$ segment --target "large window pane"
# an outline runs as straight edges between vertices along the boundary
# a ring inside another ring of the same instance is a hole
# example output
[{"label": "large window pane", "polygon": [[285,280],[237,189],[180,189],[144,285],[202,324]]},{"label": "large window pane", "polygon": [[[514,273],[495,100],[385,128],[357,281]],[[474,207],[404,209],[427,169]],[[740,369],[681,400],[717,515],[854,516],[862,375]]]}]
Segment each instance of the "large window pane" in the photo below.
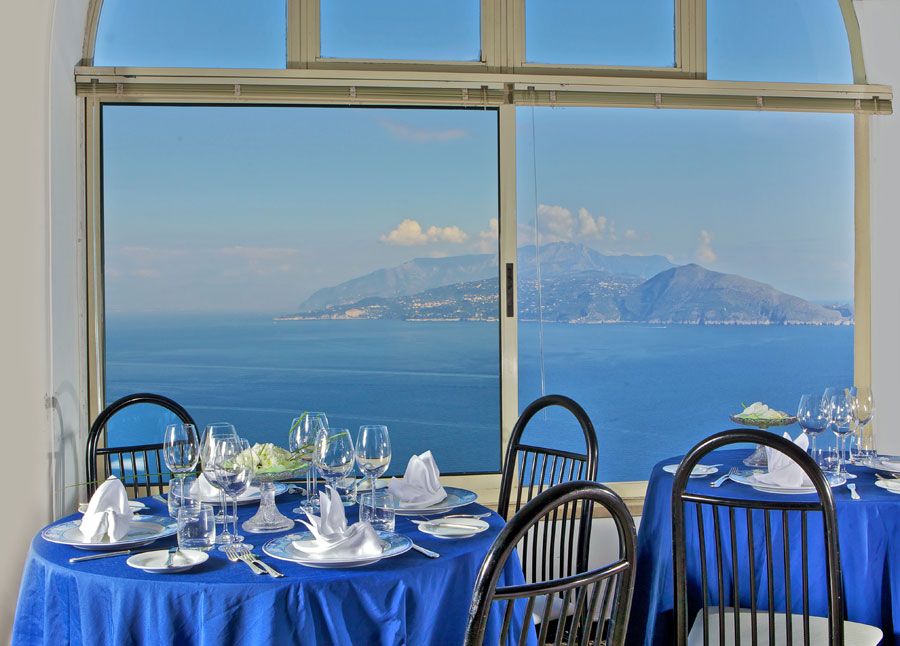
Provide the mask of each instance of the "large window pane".
[{"label": "large window pane", "polygon": [[368,0],[322,0],[320,9],[321,21],[321,56],[326,57],[370,59],[397,59],[463,61],[480,59],[480,0],[456,0],[449,2],[410,0],[393,0],[389,2],[372,2]]},{"label": "large window pane", "polygon": [[[852,383],[853,347],[853,127],[851,115],[559,108],[530,108],[519,111],[519,390],[521,407],[544,392],[567,394],[584,405],[599,430],[601,480],[644,480],[656,461],[683,453],[702,437],[733,426],[728,417],[756,400],[794,412],[801,394]],[[536,421],[533,439],[581,447],[580,436],[565,415],[553,413]]]},{"label": "large window pane", "polygon": [[224,2],[213,0],[104,0],[98,31],[94,63],[99,66],[193,67],[232,68],[284,68],[286,64],[286,13],[284,0],[231,0]]},{"label": "large window pane", "polygon": [[[304,410],[325,410],[333,425],[356,430],[362,423],[387,423],[394,443],[393,473],[403,470],[411,453],[432,449],[444,473],[498,471],[500,454],[497,264],[497,111],[340,108],[106,106],[103,112],[105,297],[106,312],[106,401],[134,391],[162,392],[180,402],[202,423],[231,420],[248,439],[285,444],[292,417]],[[156,440],[154,421],[141,439]]]},{"label": "large window pane", "polygon": [[722,80],[825,83],[852,83],[853,76],[846,31],[838,0],[716,0],[708,3],[708,78]]},{"label": "large window pane", "polygon": [[674,0],[642,0],[638,2],[624,2],[617,0],[526,0],[526,60],[531,63],[630,66],[672,67],[674,63]]}]

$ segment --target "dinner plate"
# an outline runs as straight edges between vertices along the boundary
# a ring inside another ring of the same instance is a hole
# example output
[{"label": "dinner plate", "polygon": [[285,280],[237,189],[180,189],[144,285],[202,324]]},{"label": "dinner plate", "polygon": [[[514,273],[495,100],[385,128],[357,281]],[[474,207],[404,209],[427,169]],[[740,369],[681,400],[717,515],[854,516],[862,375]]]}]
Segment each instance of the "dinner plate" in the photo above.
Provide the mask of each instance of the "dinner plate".
[{"label": "dinner plate", "polygon": [[295,548],[292,543],[296,541],[306,541],[315,540],[310,532],[302,532],[279,537],[271,540],[262,547],[263,551],[274,558],[317,568],[340,568],[361,567],[375,563],[383,559],[398,556],[410,550],[413,542],[408,537],[392,532],[379,531],[378,535],[385,547],[381,555],[371,556],[343,557],[334,559],[315,557],[309,555]]},{"label": "dinner plate", "polygon": [[[137,513],[148,508],[144,503],[136,500],[129,500],[128,503],[130,509],[133,513]],[[79,513],[84,514],[89,506],[89,502],[79,503],[78,509]]]},{"label": "dinner plate", "polygon": [[900,494],[900,480],[895,481],[897,482],[886,480],[880,480],[876,479],[875,485],[880,488],[896,494]]},{"label": "dinner plate", "polygon": [[[427,534],[443,539],[458,539],[471,537],[485,531],[489,528],[489,524],[483,520],[472,518],[447,518],[446,520],[442,519],[437,519],[433,521],[420,523],[418,525],[418,529]],[[470,528],[468,530],[460,526],[466,525]]]},{"label": "dinner plate", "polygon": [[159,550],[132,555],[126,560],[126,564],[134,568],[150,573],[174,573],[186,571],[208,560],[209,555],[203,551],[190,549],[184,549],[175,553],[173,559],[173,565],[166,567],[169,555],[169,550]]},{"label": "dinner plate", "polygon": [[[260,489],[256,486],[251,493],[237,497],[237,501],[238,505],[243,505],[260,502]],[[288,490],[289,487],[286,483],[274,482],[274,496],[277,497],[283,494]],[[213,498],[203,498],[202,502],[205,504],[211,504],[216,506],[220,505],[221,499],[218,494]]]},{"label": "dinner plate", "polygon": [[[753,473],[732,475],[730,479],[737,483],[749,486],[758,491],[786,495],[805,495],[817,493],[814,486],[794,488],[788,488],[758,483],[750,479]],[[827,473],[826,478],[831,487],[836,487],[845,484],[847,480],[842,476],[835,476]]]},{"label": "dinner plate", "polygon": [[890,473],[900,473],[900,456],[886,455],[880,455],[871,459],[869,465],[874,469]]},{"label": "dinner plate", "polygon": [[169,517],[155,516],[135,516],[130,525],[127,535],[121,541],[111,541],[107,539],[99,542],[87,542],[81,533],[79,527],[81,519],[68,521],[47,527],[41,532],[41,536],[47,541],[70,546],[85,550],[103,551],[118,548],[125,549],[147,545],[159,539],[174,535],[177,531],[177,524],[175,520]]},{"label": "dinner plate", "polygon": [[412,516],[438,514],[446,513],[452,510],[472,503],[476,501],[478,496],[475,492],[461,488],[445,486],[444,488],[447,494],[446,498],[439,502],[427,507],[399,506],[394,509],[395,513],[402,516]]},{"label": "dinner plate", "polygon": [[[718,472],[718,467],[699,464],[694,466],[691,473],[690,478],[703,478]],[[664,471],[674,475],[677,471],[679,464],[670,464],[662,467]]]}]

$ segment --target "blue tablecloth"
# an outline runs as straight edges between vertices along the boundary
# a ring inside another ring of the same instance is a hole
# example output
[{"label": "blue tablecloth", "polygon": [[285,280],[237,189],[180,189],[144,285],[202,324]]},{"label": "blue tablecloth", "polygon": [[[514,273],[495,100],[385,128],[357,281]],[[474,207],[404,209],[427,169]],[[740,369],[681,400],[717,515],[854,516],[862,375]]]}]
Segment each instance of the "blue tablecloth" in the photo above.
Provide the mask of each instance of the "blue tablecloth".
[{"label": "blue tablecloth", "polygon": [[[440,559],[430,559],[414,551],[359,569],[316,569],[263,557],[286,575],[281,579],[255,575],[242,563],[230,563],[220,551],[213,551],[208,562],[186,573],[165,575],[145,573],[127,566],[123,556],[69,565],[69,557],[89,554],[74,548],[48,543],[38,536],[34,539],[24,570],[13,632],[13,644],[163,645],[287,644],[461,644],[476,575],[483,558],[504,522],[494,513],[488,531],[466,540],[443,540],[421,533],[408,519],[397,517],[397,531],[413,538],[416,543],[441,553]],[[500,585],[523,583],[523,576],[517,560],[512,558],[502,576]],[[497,643],[502,617],[496,608],[491,617],[488,634],[491,642]],[[278,534],[245,534],[260,555],[262,545]],[[281,511],[292,517],[297,495],[278,498]],[[166,514],[164,506],[154,499],[144,499],[154,514]],[[254,512],[256,506],[240,507],[241,522]],[[515,612],[514,623],[521,625],[524,605]],[[174,538],[157,542],[161,549],[175,544]],[[348,508],[348,520],[356,519],[357,507]],[[486,511],[482,506],[472,505],[465,512]]]},{"label": "blue tablecloth", "polygon": [[[845,486],[834,489],[838,515],[840,554],[843,574],[847,619],[880,627],[885,634],[884,645],[900,644],[900,496],[876,487],[872,469],[851,466],[849,470],[859,476],[855,481],[861,501],[852,501]],[[678,463],[682,457],[675,457],[661,462],[654,467],[648,486],[638,539],[636,586],[627,640],[629,644],[666,645],[674,643],[673,574],[671,497],[673,477],[662,470],[662,465]],[[690,480],[689,490],[737,498],[760,498],[766,495],[746,486],[728,482],[717,490],[708,488],[713,477]],[[819,521],[809,523],[810,580],[815,582],[825,569],[820,516]],[[740,461],[749,454],[746,449],[714,452],[702,461],[707,464],[724,463],[718,476],[733,466],[743,466]],[[811,589],[811,614],[825,616],[827,611],[824,586]],[[774,589],[775,610],[784,610],[783,584]],[[776,563],[781,550],[780,525],[774,526]],[[792,545],[799,539],[799,522],[789,521]],[[689,579],[699,577],[697,559],[689,559]],[[739,545],[739,564],[746,562],[746,538]],[[795,612],[801,612],[801,596],[794,594],[791,602]],[[761,607],[766,609],[765,588],[758,586]],[[745,522],[738,522],[737,536],[746,535]],[[696,528],[696,516],[689,513],[688,528]],[[755,530],[757,523],[754,519],[754,538],[758,541],[763,533]],[[793,500],[814,499],[813,496],[797,496]],[[708,548],[709,558],[714,558],[710,539]],[[696,532],[689,533],[689,542],[695,542]],[[710,521],[705,532],[711,537],[712,525]],[[783,579],[776,568],[775,580]]]}]

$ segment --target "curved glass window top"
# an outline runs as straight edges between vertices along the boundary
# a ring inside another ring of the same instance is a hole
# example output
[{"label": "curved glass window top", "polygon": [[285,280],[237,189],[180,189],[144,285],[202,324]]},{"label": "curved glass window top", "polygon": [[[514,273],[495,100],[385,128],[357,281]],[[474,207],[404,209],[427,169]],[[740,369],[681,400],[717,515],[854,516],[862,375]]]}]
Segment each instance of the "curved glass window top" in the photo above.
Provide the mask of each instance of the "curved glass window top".
[{"label": "curved glass window top", "polygon": [[853,76],[847,34],[838,0],[716,0],[708,4],[708,78],[721,80],[823,83],[853,83]]},{"label": "curved glass window top", "polygon": [[213,0],[160,0],[146,1],[124,0],[104,0],[98,28],[94,64],[100,66],[244,68],[284,68],[286,63],[286,12],[284,0],[231,0],[224,2]]}]

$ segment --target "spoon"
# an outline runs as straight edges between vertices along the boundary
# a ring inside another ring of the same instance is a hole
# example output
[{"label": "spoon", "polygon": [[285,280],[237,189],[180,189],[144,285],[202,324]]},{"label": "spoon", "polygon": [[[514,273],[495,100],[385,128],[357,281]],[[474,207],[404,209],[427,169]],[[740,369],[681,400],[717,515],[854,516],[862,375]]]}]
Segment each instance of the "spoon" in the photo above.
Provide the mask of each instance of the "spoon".
[{"label": "spoon", "polygon": [[848,483],[847,486],[851,493],[851,500],[858,500],[862,499],[856,490],[856,483]]}]

